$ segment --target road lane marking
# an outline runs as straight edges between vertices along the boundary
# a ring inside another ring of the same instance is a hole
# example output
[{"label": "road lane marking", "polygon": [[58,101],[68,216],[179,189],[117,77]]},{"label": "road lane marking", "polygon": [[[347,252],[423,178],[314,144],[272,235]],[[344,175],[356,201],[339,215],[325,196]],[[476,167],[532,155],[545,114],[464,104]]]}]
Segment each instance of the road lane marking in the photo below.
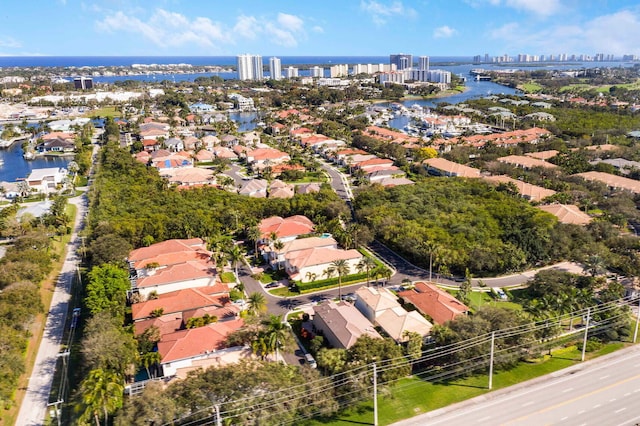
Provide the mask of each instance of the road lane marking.
[{"label": "road lane marking", "polygon": [[624,408],[619,409],[613,412],[615,413],[619,413],[627,409],[625,408],[627,407],[622,407]]},{"label": "road lane marking", "polygon": [[534,401],[530,401],[528,402],[527,402],[523,404],[522,403],[522,407],[525,407],[531,405],[535,403]]},{"label": "road lane marking", "polygon": [[587,410],[582,410],[578,412],[578,414],[582,414]]},{"label": "road lane marking", "polygon": [[593,407],[594,408],[598,408],[602,405],[600,404],[598,404]]},{"label": "road lane marking", "polygon": [[610,375],[606,375],[601,377],[600,376],[600,380],[606,379],[606,378],[610,377]]},{"label": "road lane marking", "polygon": [[609,402],[613,402],[616,401],[616,398],[614,398],[609,401]]},{"label": "road lane marking", "polygon": [[559,420],[563,421],[568,419],[568,416],[566,416],[562,418]]},{"label": "road lane marking", "polygon": [[[631,377],[611,384],[601,388],[576,397],[567,400],[557,404],[550,406],[532,413],[512,420],[508,422],[504,423],[504,425],[518,423],[529,418],[534,415],[541,414],[555,409],[575,402],[580,400],[597,394],[621,385],[628,382],[636,380],[640,378],[640,374]],[[593,407],[596,408],[600,406],[600,404]],[[615,401],[615,398],[612,400]]]},{"label": "road lane marking", "polygon": [[562,391],[564,393],[569,392],[573,390],[573,388],[569,388]]},{"label": "road lane marking", "polygon": [[488,416],[484,417],[478,420],[477,423],[481,423],[487,420],[491,419],[491,416]]},{"label": "road lane marking", "polygon": [[626,397],[632,394],[629,392],[625,394],[624,393],[624,397]]}]

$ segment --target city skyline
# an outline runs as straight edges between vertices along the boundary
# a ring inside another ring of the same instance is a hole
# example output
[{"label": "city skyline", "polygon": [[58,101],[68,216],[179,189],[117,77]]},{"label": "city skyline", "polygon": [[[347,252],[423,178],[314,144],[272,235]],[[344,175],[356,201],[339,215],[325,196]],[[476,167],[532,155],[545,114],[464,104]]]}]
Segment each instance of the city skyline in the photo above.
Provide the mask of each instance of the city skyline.
[{"label": "city skyline", "polygon": [[238,4],[217,4],[213,7],[200,1],[168,0],[153,2],[146,0],[121,1],[117,0],[54,0],[38,5],[38,14],[18,1],[10,0],[3,8],[4,13],[0,17],[0,56],[142,56],[232,56],[248,51],[265,56],[352,56],[385,55],[396,52],[434,56],[514,55],[523,54],[535,55],[582,54],[640,55],[640,6],[630,0],[586,2],[575,0],[459,0],[453,1],[363,0],[346,3],[328,0],[321,4],[304,2],[274,5],[256,0],[248,0]]}]

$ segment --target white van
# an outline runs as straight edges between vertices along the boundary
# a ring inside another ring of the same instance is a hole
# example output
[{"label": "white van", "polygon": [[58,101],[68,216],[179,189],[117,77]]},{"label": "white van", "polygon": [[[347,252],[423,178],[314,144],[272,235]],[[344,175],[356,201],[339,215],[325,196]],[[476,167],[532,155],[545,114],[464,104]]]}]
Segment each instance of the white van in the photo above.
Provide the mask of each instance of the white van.
[{"label": "white van", "polygon": [[311,354],[310,353],[306,353],[305,356],[305,360],[307,364],[308,364],[310,368],[315,369],[317,368],[317,364],[315,360]]}]

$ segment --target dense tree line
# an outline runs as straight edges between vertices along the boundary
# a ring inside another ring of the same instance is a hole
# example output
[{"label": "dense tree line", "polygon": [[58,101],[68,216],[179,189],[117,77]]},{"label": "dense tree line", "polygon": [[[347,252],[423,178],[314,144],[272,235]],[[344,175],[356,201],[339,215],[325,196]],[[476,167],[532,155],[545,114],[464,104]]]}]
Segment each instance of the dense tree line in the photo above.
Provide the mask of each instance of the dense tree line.
[{"label": "dense tree line", "polygon": [[376,186],[364,189],[358,193],[354,202],[357,218],[371,228],[378,238],[417,264],[428,267],[430,245],[434,245],[434,264],[439,269],[461,274],[468,268],[475,275],[498,274],[557,259],[552,236],[557,221],[550,215],[532,207],[524,200],[500,191],[480,181],[457,179],[433,178],[417,184],[386,189]]}]

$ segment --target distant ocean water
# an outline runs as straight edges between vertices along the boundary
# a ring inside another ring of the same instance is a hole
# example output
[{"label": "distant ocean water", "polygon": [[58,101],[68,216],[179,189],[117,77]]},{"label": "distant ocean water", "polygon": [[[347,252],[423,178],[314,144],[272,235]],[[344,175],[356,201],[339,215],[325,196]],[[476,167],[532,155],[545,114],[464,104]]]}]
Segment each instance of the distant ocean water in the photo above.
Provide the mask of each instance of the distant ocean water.
[{"label": "distant ocean water", "polygon": [[[108,66],[130,66],[134,64],[190,64],[196,66],[215,65],[228,66],[236,64],[236,56],[23,56],[13,57],[0,57],[0,67],[85,67]],[[283,56],[273,55],[280,58],[282,65],[297,65],[306,64],[323,65],[330,64],[389,63],[389,56]],[[455,62],[460,63],[471,62],[472,57],[444,56],[435,56],[430,58],[431,62]],[[263,56],[266,64],[270,56]]]}]

